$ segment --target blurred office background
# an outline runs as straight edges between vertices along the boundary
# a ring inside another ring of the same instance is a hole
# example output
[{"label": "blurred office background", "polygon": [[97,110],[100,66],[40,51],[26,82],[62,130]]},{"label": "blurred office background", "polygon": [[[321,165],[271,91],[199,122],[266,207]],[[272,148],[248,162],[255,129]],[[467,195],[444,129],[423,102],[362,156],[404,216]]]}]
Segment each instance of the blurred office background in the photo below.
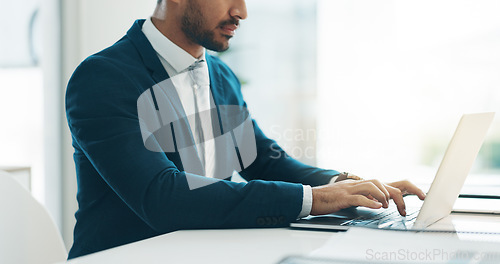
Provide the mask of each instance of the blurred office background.
[{"label": "blurred office background", "polygon": [[[387,180],[402,178],[429,184],[462,113],[493,111],[500,115],[500,17],[500,3],[495,0],[471,1],[467,0],[381,1],[317,0],[248,0],[249,16],[233,40],[231,49],[218,55],[231,66],[242,82],[244,95],[254,117],[268,136],[274,138],[294,157],[309,164],[351,172],[370,178],[375,177]],[[30,178],[20,178],[38,200],[48,208],[62,231],[67,247],[71,246],[76,204],[76,183],[70,137],[64,114],[64,101],[65,86],[72,72],[84,58],[112,44],[124,35],[135,19],[149,17],[157,1],[117,0],[100,1],[94,0],[32,0],[20,2],[0,0],[0,121],[0,168],[16,171],[24,171]],[[469,186],[486,181],[494,184],[500,182],[500,117],[498,115],[468,181]]]}]

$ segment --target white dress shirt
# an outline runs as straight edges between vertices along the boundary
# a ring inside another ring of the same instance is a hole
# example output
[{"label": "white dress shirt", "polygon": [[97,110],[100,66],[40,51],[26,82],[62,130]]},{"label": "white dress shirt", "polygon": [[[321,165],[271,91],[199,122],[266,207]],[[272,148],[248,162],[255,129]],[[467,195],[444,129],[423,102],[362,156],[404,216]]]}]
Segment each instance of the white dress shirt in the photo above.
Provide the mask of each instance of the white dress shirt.
[{"label": "white dress shirt", "polygon": [[[198,112],[209,110],[215,105],[210,89],[209,71],[205,59],[205,50],[198,60],[172,42],[161,33],[153,24],[151,19],[147,19],[144,24],[142,30],[155,50],[163,66],[170,77],[178,76],[172,80],[187,117],[195,114],[195,100],[198,107]],[[196,145],[204,144],[204,153],[200,153],[200,157],[204,159],[205,169],[205,176],[214,178],[215,168],[215,142],[211,140],[204,142],[198,142],[194,136]],[[210,122],[205,128],[197,127],[194,118],[188,118],[191,129],[195,135],[199,129],[203,130],[203,134],[207,135],[211,134],[211,120],[204,120],[204,122]],[[190,74],[178,74],[188,71],[188,68],[198,61],[202,61],[201,68],[196,71],[201,82],[195,82]]]},{"label": "white dress shirt", "polygon": [[[156,52],[163,66],[170,77],[178,75],[186,70],[197,61],[204,60],[202,71],[203,76],[201,78],[205,79],[207,85],[197,85],[187,73],[184,78],[175,78],[175,87],[185,112],[187,116],[195,114],[195,99],[198,105],[199,111],[203,111],[208,110],[215,105],[213,99],[209,86],[210,80],[209,73],[205,58],[205,49],[201,58],[195,58],[164,36],[154,25],[150,19],[146,19],[144,24],[142,30]],[[204,155],[199,155],[204,157],[205,163],[205,176],[210,177],[214,177],[215,165],[216,164],[215,145],[214,141],[205,141]],[[312,188],[308,185],[303,185],[303,200],[302,209],[298,218],[304,217],[310,214],[312,206]],[[190,129],[195,133],[196,129],[203,129],[197,128],[190,118]],[[206,128],[202,131],[209,133]]]}]

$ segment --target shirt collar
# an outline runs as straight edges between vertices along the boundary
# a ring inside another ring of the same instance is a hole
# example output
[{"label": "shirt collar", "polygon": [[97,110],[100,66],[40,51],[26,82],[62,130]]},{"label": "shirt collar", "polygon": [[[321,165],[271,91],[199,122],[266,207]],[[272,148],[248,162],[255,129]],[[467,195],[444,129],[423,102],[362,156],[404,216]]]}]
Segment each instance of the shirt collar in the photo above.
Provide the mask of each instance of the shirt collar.
[{"label": "shirt collar", "polygon": [[156,52],[164,59],[179,73],[185,70],[194,63],[199,60],[205,60],[205,49],[203,49],[203,53],[201,57],[197,59],[192,56],[187,52],[178,46],[161,33],[154,25],[151,20],[151,18],[145,20],[143,25],[142,30]]}]

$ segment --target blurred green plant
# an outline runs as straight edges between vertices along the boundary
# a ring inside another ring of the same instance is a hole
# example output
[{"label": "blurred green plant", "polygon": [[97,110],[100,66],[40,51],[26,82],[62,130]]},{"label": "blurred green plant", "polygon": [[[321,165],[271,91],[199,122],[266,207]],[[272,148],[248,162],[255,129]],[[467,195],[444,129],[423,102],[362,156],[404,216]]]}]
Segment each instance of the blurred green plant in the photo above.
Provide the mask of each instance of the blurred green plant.
[{"label": "blurred green plant", "polygon": [[485,142],[482,149],[480,153],[480,157],[487,167],[497,170],[500,169],[500,140],[496,139],[498,140],[493,140]]},{"label": "blurred green plant", "polygon": [[[478,155],[477,159],[481,161],[482,167],[486,170],[500,170],[500,139],[490,139],[485,141]],[[438,140],[435,138],[432,140],[430,140],[423,145],[423,150],[421,160],[423,164],[430,166],[437,166],[443,156],[446,149],[446,144],[442,143],[447,141],[445,140]]]}]

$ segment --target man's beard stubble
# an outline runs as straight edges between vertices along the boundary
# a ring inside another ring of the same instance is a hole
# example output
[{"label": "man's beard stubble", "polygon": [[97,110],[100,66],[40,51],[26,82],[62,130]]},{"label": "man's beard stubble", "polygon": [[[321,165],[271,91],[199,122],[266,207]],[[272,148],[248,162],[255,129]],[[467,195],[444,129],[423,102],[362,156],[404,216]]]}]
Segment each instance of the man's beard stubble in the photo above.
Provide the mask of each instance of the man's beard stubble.
[{"label": "man's beard stubble", "polygon": [[[209,50],[212,50],[218,52],[226,51],[230,46],[225,43],[219,42],[215,40],[215,34],[213,31],[203,28],[206,24],[203,19],[203,15],[199,6],[195,1],[189,1],[188,7],[182,17],[182,30],[190,40],[204,47]],[[218,26],[218,28],[222,26],[229,25],[238,25],[239,21],[235,19],[231,19],[226,21],[221,22]],[[232,36],[225,36],[229,40]]]}]

